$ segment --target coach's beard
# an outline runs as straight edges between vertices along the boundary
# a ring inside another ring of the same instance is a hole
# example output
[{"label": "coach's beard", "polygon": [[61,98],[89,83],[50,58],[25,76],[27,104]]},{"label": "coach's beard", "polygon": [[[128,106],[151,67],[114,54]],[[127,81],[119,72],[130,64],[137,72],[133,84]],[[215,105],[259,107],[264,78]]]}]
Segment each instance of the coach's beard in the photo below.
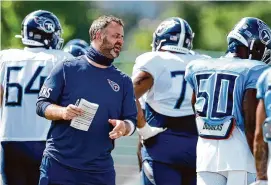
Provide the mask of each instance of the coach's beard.
[{"label": "coach's beard", "polygon": [[114,49],[113,47],[110,51],[110,55],[111,54],[113,58],[117,58],[119,56],[119,52],[118,55],[114,50]]}]

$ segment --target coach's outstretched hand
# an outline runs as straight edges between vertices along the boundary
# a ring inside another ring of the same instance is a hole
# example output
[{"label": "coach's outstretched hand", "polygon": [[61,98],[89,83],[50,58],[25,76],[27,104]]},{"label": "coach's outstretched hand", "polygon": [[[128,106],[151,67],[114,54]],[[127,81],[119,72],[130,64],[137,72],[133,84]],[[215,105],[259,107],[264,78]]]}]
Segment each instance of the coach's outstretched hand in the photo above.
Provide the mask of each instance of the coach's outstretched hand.
[{"label": "coach's outstretched hand", "polygon": [[108,122],[115,127],[114,128],[110,133],[109,131],[109,136],[111,139],[115,139],[120,138],[120,137],[125,135],[127,131],[126,124],[124,121],[120,120],[113,119],[109,119]]}]

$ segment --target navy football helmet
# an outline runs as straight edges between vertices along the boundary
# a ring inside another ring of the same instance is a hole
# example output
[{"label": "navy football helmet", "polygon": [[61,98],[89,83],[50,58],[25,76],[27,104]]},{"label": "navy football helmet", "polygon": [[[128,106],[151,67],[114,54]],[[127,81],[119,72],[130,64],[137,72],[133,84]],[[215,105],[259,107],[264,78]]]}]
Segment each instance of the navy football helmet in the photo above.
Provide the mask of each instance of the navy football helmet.
[{"label": "navy football helmet", "polygon": [[238,45],[246,46],[248,49],[249,55],[249,59],[259,60],[268,63],[270,62],[271,46],[271,30],[266,23],[261,20],[257,18],[251,17],[245,17],[238,22],[233,29],[228,35],[227,37],[228,49],[230,52],[235,52]]},{"label": "navy football helmet", "polygon": [[89,44],[85,41],[81,39],[73,39],[69,41],[64,47],[65,48],[71,45],[76,45],[81,47],[85,49],[87,49],[89,46]]},{"label": "navy football helmet", "polygon": [[16,35],[17,38],[21,38],[23,44],[29,46],[42,47],[54,49],[62,49],[62,48],[64,41],[61,37],[62,32],[63,33],[61,25],[59,19],[52,13],[48,11],[42,10],[38,10],[31,13],[26,16],[22,23],[21,31],[21,35]]},{"label": "navy football helmet", "polygon": [[165,20],[161,23],[153,34],[152,51],[156,51],[163,50],[181,53],[189,53],[193,46],[192,41],[193,43],[194,34],[189,24],[183,19],[177,17],[173,17]]},{"label": "navy football helmet", "polygon": [[70,53],[71,54],[75,57],[82,56],[80,55],[85,55],[87,52],[87,50],[82,47],[81,47],[77,45],[67,45],[69,46],[65,46],[63,50],[66,52]]}]

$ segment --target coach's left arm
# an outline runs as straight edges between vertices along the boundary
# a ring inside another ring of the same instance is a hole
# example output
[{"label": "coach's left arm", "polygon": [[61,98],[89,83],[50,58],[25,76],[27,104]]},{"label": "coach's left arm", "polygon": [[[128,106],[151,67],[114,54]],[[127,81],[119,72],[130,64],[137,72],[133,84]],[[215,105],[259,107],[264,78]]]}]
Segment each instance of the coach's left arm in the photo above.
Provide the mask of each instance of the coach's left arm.
[{"label": "coach's left arm", "polygon": [[112,139],[116,139],[122,136],[129,136],[133,134],[135,130],[136,126],[137,118],[137,110],[134,92],[132,82],[130,78],[125,76],[123,88],[123,94],[122,111],[120,120],[113,119],[109,119],[109,123],[111,123],[114,127],[114,128],[109,134],[110,138]]}]

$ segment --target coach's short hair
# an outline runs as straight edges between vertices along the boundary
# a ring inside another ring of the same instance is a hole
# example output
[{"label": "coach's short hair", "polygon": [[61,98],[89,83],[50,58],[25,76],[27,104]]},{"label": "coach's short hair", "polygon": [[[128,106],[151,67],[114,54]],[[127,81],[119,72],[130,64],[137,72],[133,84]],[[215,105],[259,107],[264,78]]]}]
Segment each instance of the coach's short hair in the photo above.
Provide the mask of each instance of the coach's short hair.
[{"label": "coach's short hair", "polygon": [[107,16],[103,15],[105,16],[100,16],[100,17],[93,21],[92,25],[90,26],[89,33],[90,37],[90,41],[94,40],[96,36],[96,33],[101,30],[102,30],[107,27],[109,23],[114,22],[118,23],[119,25],[124,26],[124,23],[122,19],[116,17],[111,15]]}]

